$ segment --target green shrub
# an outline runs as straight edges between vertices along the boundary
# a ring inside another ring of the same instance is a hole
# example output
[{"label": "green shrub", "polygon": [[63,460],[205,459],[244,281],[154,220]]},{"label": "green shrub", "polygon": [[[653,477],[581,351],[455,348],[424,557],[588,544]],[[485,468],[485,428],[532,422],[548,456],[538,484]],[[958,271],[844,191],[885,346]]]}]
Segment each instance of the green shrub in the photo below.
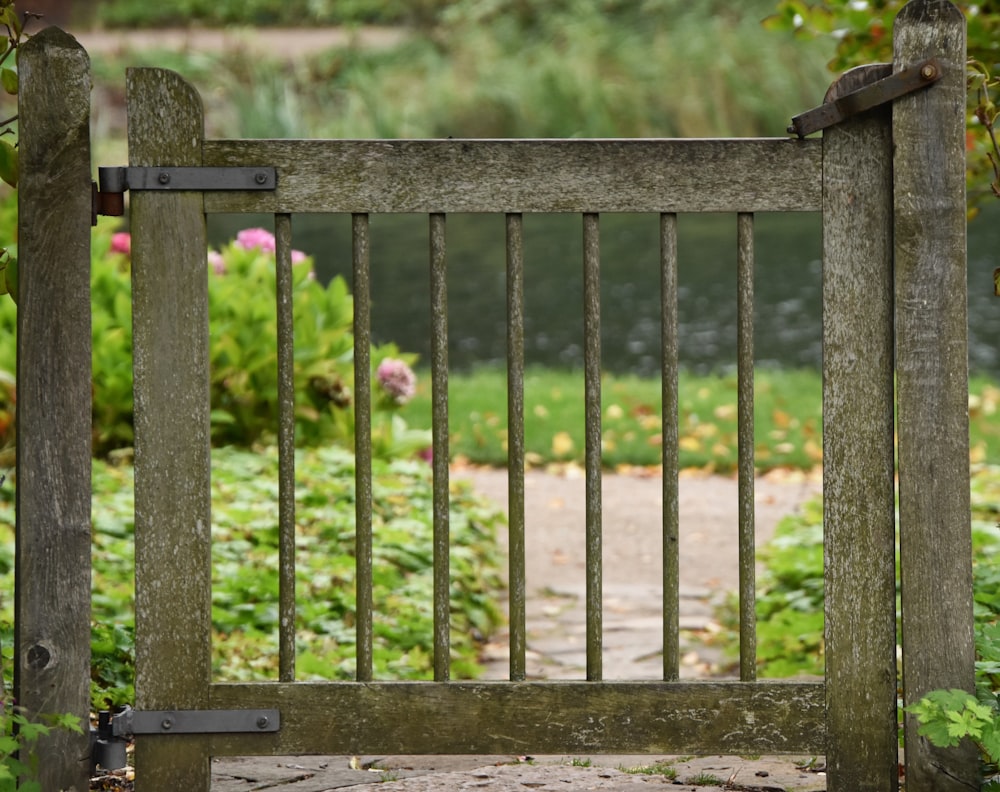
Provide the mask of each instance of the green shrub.
[{"label": "green shrub", "polygon": [[[206,265],[210,316],[211,415],[213,444],[249,445],[273,442],[278,426],[277,335],[274,239],[266,230],[250,229],[220,251],[210,251]],[[296,251],[293,255],[294,368],[296,444],[303,445],[337,442],[351,447],[354,435],[354,383],[352,298],[342,277],[323,285],[313,276],[311,259]],[[92,234],[93,446],[96,456],[133,445],[132,318],[129,237],[102,221]],[[411,432],[392,414],[406,400],[388,398],[377,366],[390,359],[407,368],[415,356],[402,353],[391,343],[371,350],[374,392],[372,397],[374,453],[386,455],[408,455],[430,445],[429,432]],[[13,446],[14,375],[16,364],[16,306],[8,299],[0,300],[0,330],[8,340],[0,350],[0,446]]]}]

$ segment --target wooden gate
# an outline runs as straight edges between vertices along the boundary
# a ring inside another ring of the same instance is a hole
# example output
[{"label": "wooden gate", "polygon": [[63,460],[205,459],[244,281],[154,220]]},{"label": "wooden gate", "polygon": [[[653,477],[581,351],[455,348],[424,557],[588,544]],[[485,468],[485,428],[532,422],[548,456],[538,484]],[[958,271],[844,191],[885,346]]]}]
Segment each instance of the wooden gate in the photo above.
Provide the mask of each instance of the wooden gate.
[{"label": "wooden gate", "polygon": [[[136,738],[140,786],[159,789],[208,789],[211,755],[330,753],[824,753],[831,790],[889,790],[897,787],[894,422],[898,427],[904,697],[910,703],[935,687],[973,688],[973,660],[969,517],[965,285],[964,102],[964,19],[942,0],[913,0],[897,18],[895,66],[855,69],[831,88],[830,103],[888,74],[934,58],[941,77],[933,86],[857,115],[851,99],[831,105],[848,117],[816,138],[719,140],[455,140],[297,141],[205,139],[200,97],[173,73],[152,69],[128,71],[129,167],[158,169],[253,168],[275,189],[222,191],[143,189],[131,194],[135,378],[137,711],[169,713],[172,726],[188,711],[277,709],[281,727],[261,720],[259,733],[179,734],[175,728]],[[295,681],[293,430],[291,387],[291,215],[310,211],[352,215],[357,404],[370,400],[369,267],[370,217],[381,213],[421,213],[429,219],[432,334],[435,607],[434,682],[374,682],[372,668],[370,421],[363,405],[357,411],[357,680],[338,684]],[[213,683],[211,676],[211,582],[206,213],[272,212],[275,222],[283,418],[280,422],[281,637],[280,681],[251,684]],[[755,673],[754,576],[753,319],[754,217],[759,212],[823,213],[824,462],[827,668],[824,682],[757,681]],[[587,672],[580,681],[525,681],[522,215],[543,212],[581,215],[583,242],[586,413]],[[658,217],[662,276],[664,665],[662,681],[607,681],[602,674],[601,585],[601,482],[600,217],[609,212],[652,213]],[[676,215],[695,212],[732,212],[739,233],[735,288],[739,306],[740,680],[730,682],[679,682]],[[510,455],[510,680],[494,682],[449,681],[447,254],[448,213],[496,213],[506,222]],[[976,777],[970,753],[935,751],[907,724],[907,789],[949,789]],[[33,492],[27,467],[18,490]]]}]

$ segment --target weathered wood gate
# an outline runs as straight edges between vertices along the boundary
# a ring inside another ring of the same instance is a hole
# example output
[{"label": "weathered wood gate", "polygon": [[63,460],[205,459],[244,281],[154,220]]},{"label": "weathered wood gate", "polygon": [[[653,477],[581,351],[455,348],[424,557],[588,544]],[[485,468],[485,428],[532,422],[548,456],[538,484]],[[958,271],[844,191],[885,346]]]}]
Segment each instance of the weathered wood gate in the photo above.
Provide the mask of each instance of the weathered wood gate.
[{"label": "weathered wood gate", "polygon": [[[826,753],[831,790],[889,790],[897,787],[894,421],[898,428],[904,699],[910,703],[935,687],[973,688],[973,660],[968,476],[964,155],[965,27],[960,12],[942,0],[913,0],[897,18],[895,65],[851,71],[831,89],[830,102],[890,73],[936,57],[941,79],[932,86],[831,126],[818,139],[302,141],[205,140],[200,97],[172,72],[138,68],[127,75],[131,168],[255,168],[275,168],[276,189],[261,191],[136,190],[131,194],[136,422],[136,704],[139,711],[279,710],[280,729],[263,733],[157,734],[137,738],[138,785],[151,789],[208,789],[211,755],[342,753]],[[366,408],[357,411],[357,681],[319,684],[295,682],[294,523],[291,374],[291,215],[310,211],[352,215],[357,403],[369,397],[369,216],[380,213],[422,213],[429,221],[434,405],[435,682],[372,681],[370,422]],[[280,682],[224,685],[211,682],[210,478],[205,215],[214,212],[265,212],[275,214],[283,417],[280,422],[281,637]],[[802,211],[823,213],[824,458],[827,673],[823,683],[755,680],[753,504],[753,330],[754,214]],[[740,477],[740,681],[678,682],[676,217],[685,212],[733,212],[738,229]],[[585,681],[525,682],[523,364],[523,214],[568,211],[582,215],[587,432],[587,669]],[[643,211],[659,215],[663,314],[663,681],[603,680],[601,618],[600,214]],[[510,681],[449,682],[446,216],[459,211],[504,215],[507,230],[511,625]],[[79,424],[79,409],[25,374],[49,366],[59,350],[34,351],[33,337],[50,334],[53,269],[43,229],[23,224],[19,460],[19,582],[31,577],[32,548],[77,532],[66,500],[47,505],[45,492],[79,474],[48,469],[53,451],[44,439],[60,414]],[[78,672],[48,661],[61,646],[44,617],[66,609],[45,586],[23,588],[19,605],[19,688],[22,704],[52,710],[54,679],[69,687]],[[966,789],[978,772],[969,751],[937,752],[907,723],[907,789]],[[22,207],[51,191],[51,154],[24,138]],[[40,70],[55,41],[41,36],[25,48],[21,61]],[[31,96],[22,89],[23,133],[28,136]]]}]

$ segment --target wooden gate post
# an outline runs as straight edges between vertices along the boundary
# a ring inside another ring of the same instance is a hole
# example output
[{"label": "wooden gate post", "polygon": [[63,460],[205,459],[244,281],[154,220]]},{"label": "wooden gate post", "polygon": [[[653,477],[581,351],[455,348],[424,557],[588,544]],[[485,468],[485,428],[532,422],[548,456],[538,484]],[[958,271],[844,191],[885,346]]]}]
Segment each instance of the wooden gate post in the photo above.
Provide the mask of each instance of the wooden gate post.
[{"label": "wooden gate post", "polygon": [[82,735],[59,729],[37,743],[42,790],[87,790],[89,762],[91,424],[90,236],[91,232],[90,107],[90,72],[88,55],[72,37],[57,28],[47,28],[21,46],[19,58],[19,253],[17,458],[15,608],[15,697],[29,713],[70,713],[81,716]]},{"label": "wooden gate post", "polygon": [[[133,191],[129,202],[132,233],[135,430],[136,650],[136,702],[138,709],[207,709],[211,666],[210,420],[206,238],[203,192],[184,191]],[[127,78],[129,162],[134,166],[200,166],[202,162],[203,114],[200,96],[176,74],[160,69],[128,69]],[[210,781],[208,744],[203,734],[139,736],[135,744],[139,787],[150,790],[208,790]]]},{"label": "wooden gate post", "polygon": [[[827,763],[831,790],[890,792],[898,787],[896,726],[894,450],[893,446],[892,143],[888,105],[846,121],[824,131],[823,194],[823,305],[825,612],[828,748]],[[825,101],[831,101],[887,75],[891,66],[865,66],[846,73],[830,88]]]},{"label": "wooden gate post", "polygon": [[[897,100],[893,107],[894,170],[899,497],[904,701],[910,705],[935,688],[974,689],[974,658],[969,481],[965,149],[966,80],[966,27],[962,13],[947,0],[912,0],[897,16],[894,35],[894,68],[898,70],[934,56],[940,60],[944,76],[935,86]],[[968,742],[957,749],[937,749],[918,735],[914,716],[906,716],[906,780],[908,792],[975,789],[980,785],[975,749]]]}]

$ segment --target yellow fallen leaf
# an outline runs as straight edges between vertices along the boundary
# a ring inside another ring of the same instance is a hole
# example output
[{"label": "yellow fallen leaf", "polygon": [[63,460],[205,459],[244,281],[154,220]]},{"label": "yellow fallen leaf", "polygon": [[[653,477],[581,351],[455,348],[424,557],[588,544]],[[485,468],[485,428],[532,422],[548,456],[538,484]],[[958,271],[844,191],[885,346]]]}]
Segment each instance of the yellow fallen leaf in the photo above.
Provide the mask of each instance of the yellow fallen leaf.
[{"label": "yellow fallen leaf", "polygon": [[718,405],[714,410],[713,413],[716,418],[720,420],[730,420],[735,418],[737,414],[737,406],[733,404]]},{"label": "yellow fallen leaf", "polygon": [[812,440],[808,440],[804,445],[803,449],[808,457],[814,462],[821,462],[823,458],[823,453],[822,448],[819,444]]},{"label": "yellow fallen leaf", "polygon": [[678,444],[682,450],[691,451],[699,451],[703,448],[701,442],[698,438],[690,436],[681,437]]},{"label": "yellow fallen leaf", "polygon": [[544,405],[538,404],[533,409],[534,415],[540,418],[547,418],[549,414],[548,410]]},{"label": "yellow fallen leaf", "polygon": [[618,420],[624,417],[624,410],[619,404],[610,404],[606,411],[606,417],[613,420]]},{"label": "yellow fallen leaf", "polygon": [[572,438],[566,431],[557,433],[553,438],[552,445],[552,452],[554,456],[564,456],[572,453],[574,446]]}]

